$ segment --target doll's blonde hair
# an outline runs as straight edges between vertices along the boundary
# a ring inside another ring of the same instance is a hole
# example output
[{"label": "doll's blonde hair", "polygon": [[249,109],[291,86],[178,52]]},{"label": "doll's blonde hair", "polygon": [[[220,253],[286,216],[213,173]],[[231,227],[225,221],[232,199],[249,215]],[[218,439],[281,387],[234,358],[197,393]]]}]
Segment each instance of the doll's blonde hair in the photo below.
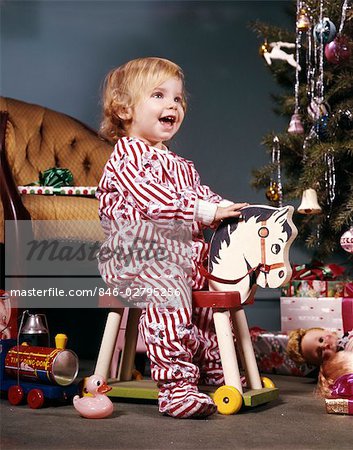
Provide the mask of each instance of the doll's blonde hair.
[{"label": "doll's blonde hair", "polygon": [[303,329],[302,328],[294,330],[289,333],[289,337],[287,345],[287,354],[296,364],[300,365],[305,363],[306,361],[303,356],[302,352],[301,345],[302,340],[306,333],[312,330],[324,330],[323,328],[317,327],[311,327],[313,328]]},{"label": "doll's blonde hair", "polygon": [[119,138],[127,135],[131,119],[123,119],[123,112],[133,107],[145,96],[156,87],[165,81],[170,78],[175,77],[181,80],[183,85],[182,105],[185,112],[186,109],[186,100],[183,71],[178,65],[166,59],[155,57],[146,57],[132,60],[119,67],[112,70],[108,73],[104,81],[102,98],[103,108],[103,116],[100,128],[100,134],[104,137],[111,141],[115,141]]},{"label": "doll's blonde hair", "polygon": [[317,391],[316,389],[317,394],[323,397],[327,398],[331,398],[331,390],[332,386],[339,377],[349,374],[353,373],[353,351],[339,351],[329,359],[323,362],[320,369],[318,380]]}]

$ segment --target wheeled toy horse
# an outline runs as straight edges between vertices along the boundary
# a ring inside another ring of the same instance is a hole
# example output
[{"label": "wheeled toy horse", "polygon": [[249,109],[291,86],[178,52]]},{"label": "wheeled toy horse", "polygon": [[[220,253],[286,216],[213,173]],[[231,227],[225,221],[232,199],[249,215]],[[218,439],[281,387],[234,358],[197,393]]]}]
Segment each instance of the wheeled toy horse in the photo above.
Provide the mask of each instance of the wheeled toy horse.
[{"label": "wheeled toy horse", "polygon": [[[260,377],[257,366],[243,306],[252,303],[257,285],[272,288],[280,287],[290,279],[292,271],[289,262],[289,249],[297,234],[297,230],[292,220],[293,207],[276,208],[258,205],[245,207],[241,211],[241,218],[223,221],[212,237],[207,267],[201,267],[202,274],[209,280],[209,291],[193,291],[193,307],[212,307],[214,312],[214,321],[220,352],[225,381],[225,386],[220,387],[214,393],[210,392],[221,414],[235,414],[243,405],[254,406],[276,399],[279,393],[270,379]],[[145,381],[131,382],[135,351],[138,333],[137,326],[140,312],[132,308],[129,312],[125,343],[120,363],[118,382],[110,380],[111,387],[110,396],[156,399],[158,392],[155,386],[151,388],[147,387]],[[109,314],[96,366],[95,373],[107,377],[121,320],[123,309],[118,309]],[[235,347],[236,345],[245,373],[247,392],[244,391],[239,369]]]}]

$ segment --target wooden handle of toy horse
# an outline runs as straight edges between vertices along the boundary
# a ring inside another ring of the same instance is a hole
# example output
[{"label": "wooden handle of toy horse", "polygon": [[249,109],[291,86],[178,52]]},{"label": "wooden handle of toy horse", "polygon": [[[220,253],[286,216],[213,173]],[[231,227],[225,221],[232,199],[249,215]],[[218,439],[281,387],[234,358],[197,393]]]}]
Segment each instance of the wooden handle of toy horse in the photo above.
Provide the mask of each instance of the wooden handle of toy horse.
[{"label": "wooden handle of toy horse", "polygon": [[103,336],[99,353],[94,373],[102,376],[108,379],[110,366],[120,325],[124,309],[117,309],[109,313],[108,316]]}]

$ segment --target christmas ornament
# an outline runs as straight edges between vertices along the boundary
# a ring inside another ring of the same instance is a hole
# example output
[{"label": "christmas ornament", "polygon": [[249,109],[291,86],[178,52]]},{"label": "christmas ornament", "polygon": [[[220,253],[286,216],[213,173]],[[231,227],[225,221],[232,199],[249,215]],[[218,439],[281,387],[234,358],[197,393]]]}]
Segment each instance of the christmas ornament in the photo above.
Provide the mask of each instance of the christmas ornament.
[{"label": "christmas ornament", "polygon": [[272,156],[271,161],[273,165],[276,165],[276,173],[277,183],[271,178],[270,186],[266,193],[267,199],[273,203],[278,207],[282,207],[282,199],[283,201],[282,192],[281,170],[280,157],[281,150],[280,148],[280,144],[278,136],[274,136],[273,141],[272,152]]},{"label": "christmas ornament", "polygon": [[325,47],[325,56],[328,62],[335,64],[339,64],[348,61],[351,55],[351,49],[348,40],[345,36],[341,35],[335,38],[332,42],[328,43]]},{"label": "christmas ornament", "polygon": [[[300,68],[299,61],[300,54],[301,42],[302,33],[298,26],[298,22],[297,20],[296,29],[296,42],[295,46],[296,50],[296,55],[295,59],[296,63],[295,82],[295,104],[294,113],[291,118],[288,129],[287,128],[288,133],[293,134],[297,134],[299,135],[304,134],[304,130],[299,113],[300,109],[299,104],[299,88],[300,84],[299,75]],[[297,0],[297,17],[301,16],[300,15],[301,1]]]},{"label": "christmas ornament", "polygon": [[341,108],[338,112],[338,126],[343,129],[343,130],[348,131],[353,129],[353,115],[352,111],[348,109],[345,109],[341,110]]},{"label": "christmas ornament", "polygon": [[259,53],[261,56],[265,56],[263,55],[271,50],[268,43],[267,42],[266,40],[260,47],[259,49]]},{"label": "christmas ornament", "polygon": [[300,31],[307,31],[310,29],[311,25],[306,8],[302,7],[299,12],[298,16],[297,17],[297,29]]},{"label": "christmas ornament", "polygon": [[336,27],[332,21],[329,18],[325,17],[323,19],[318,22],[315,26],[313,31],[314,37],[318,43],[322,43],[326,44],[332,41],[334,38],[336,34]]},{"label": "christmas ornament", "polygon": [[301,67],[297,63],[295,59],[293,54],[287,53],[281,47],[288,48],[295,48],[295,43],[279,42],[273,42],[269,44],[265,41],[261,46],[259,50],[260,55],[264,57],[268,65],[272,65],[272,60],[283,60],[294,67],[298,70],[301,70]]},{"label": "christmas ornament", "polygon": [[266,197],[270,202],[274,203],[278,203],[280,199],[280,194],[278,184],[274,181],[272,181],[270,185],[266,191]]},{"label": "christmas ornament", "polygon": [[334,150],[332,147],[331,151],[324,153],[324,161],[326,166],[325,175],[325,180],[327,195],[327,203],[329,211],[327,216],[330,216],[334,199],[336,195],[336,184],[335,167],[335,163]]},{"label": "christmas ornament", "polygon": [[302,195],[302,200],[300,206],[299,206],[297,211],[302,214],[320,214],[322,211],[317,199],[317,194],[315,190],[311,188],[304,190],[304,191]]},{"label": "christmas ornament", "polygon": [[328,103],[317,98],[313,98],[307,108],[307,111],[310,118],[314,121],[318,119],[322,116],[329,115],[331,109]]},{"label": "christmas ornament", "polygon": [[324,142],[328,140],[330,136],[328,129],[328,127],[329,115],[325,114],[327,115],[323,115],[317,119],[314,125],[314,129],[316,133],[320,140]]},{"label": "christmas ornament", "polygon": [[300,115],[296,113],[294,113],[291,118],[289,126],[287,131],[291,134],[302,134],[304,133],[304,129],[301,120]]},{"label": "christmas ornament", "polygon": [[340,240],[340,244],[342,248],[346,251],[350,253],[353,253],[353,228],[351,228],[345,232],[341,237]]}]

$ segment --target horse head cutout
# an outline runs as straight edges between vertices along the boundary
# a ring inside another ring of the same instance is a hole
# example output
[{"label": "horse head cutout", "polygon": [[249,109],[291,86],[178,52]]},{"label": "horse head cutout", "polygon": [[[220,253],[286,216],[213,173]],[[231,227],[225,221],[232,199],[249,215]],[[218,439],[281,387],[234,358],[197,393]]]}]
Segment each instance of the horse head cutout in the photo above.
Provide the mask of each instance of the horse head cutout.
[{"label": "horse head cutout", "polygon": [[258,285],[262,287],[277,288],[289,281],[292,271],[289,261],[289,249],[297,234],[297,230],[292,220],[294,210],[292,206],[277,208],[259,205],[252,205],[242,208],[241,213],[241,218],[224,220],[219,226],[211,239],[208,266],[209,289],[213,291],[240,291],[242,304],[247,301],[253,289]]}]

